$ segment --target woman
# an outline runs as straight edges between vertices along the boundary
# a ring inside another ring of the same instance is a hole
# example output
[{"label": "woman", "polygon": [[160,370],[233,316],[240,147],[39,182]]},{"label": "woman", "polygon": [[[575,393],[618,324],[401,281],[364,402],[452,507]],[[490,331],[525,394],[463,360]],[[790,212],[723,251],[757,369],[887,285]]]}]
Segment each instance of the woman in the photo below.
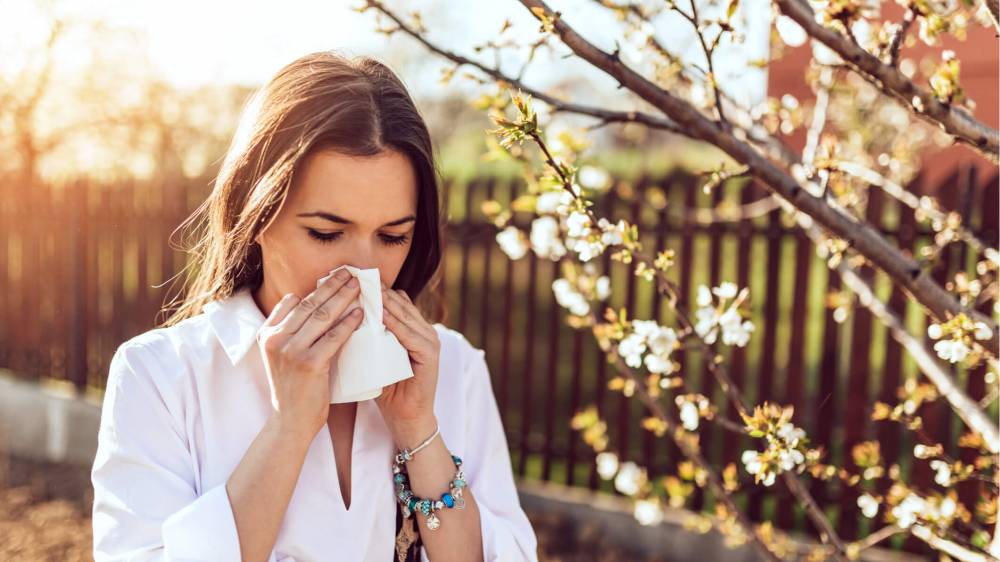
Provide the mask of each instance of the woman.
[{"label": "woman", "polygon": [[[192,215],[206,220],[194,253],[196,271],[174,315],[163,326],[137,336],[119,346],[111,362],[92,477],[95,560],[263,561],[536,561],[536,538],[518,500],[506,442],[483,353],[457,332],[427,320],[416,304],[441,262],[438,182],[428,130],[401,82],[388,68],[370,58],[348,59],[325,51],[304,56],[283,68],[249,102],[209,199]],[[414,376],[385,388],[377,398],[330,405],[330,363],[361,321],[357,282],[345,270],[329,275],[341,265],[378,269],[382,280],[383,322],[408,352]]]}]

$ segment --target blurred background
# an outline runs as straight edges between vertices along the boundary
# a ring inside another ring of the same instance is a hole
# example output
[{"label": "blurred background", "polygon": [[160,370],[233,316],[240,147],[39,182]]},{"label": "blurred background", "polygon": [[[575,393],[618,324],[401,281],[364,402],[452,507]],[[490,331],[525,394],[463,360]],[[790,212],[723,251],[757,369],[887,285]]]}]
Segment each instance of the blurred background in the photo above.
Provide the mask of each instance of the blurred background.
[{"label": "blurred background", "polygon": [[[329,49],[380,58],[397,72],[410,89],[432,133],[449,211],[444,278],[449,325],[486,352],[517,475],[545,560],[682,560],[642,554],[666,535],[650,536],[623,512],[611,483],[598,478],[593,453],[569,424],[574,413],[592,403],[610,423],[615,451],[657,471],[674,473],[681,458],[674,447],[640,428],[640,404],[606,388],[612,374],[592,336],[568,327],[550,289],[560,266],[534,256],[511,262],[495,243],[496,229],[481,211],[486,200],[513,201],[525,188],[515,166],[488,158],[488,115],[472,104],[485,88],[447,74],[452,67],[405,37],[380,34],[374,16],[351,9],[358,2],[297,0],[279,3],[181,0],[169,2],[0,0],[0,365],[0,560],[89,560],[89,465],[96,442],[95,408],[99,407],[110,358],[118,344],[166,319],[158,310],[171,297],[172,279],[186,264],[177,227],[208,193],[247,96],[280,67],[306,52]],[[897,344],[844,292],[810,242],[775,211],[747,220],[706,224],[691,211],[754,203],[767,193],[753,182],[734,181],[706,195],[694,173],[717,163],[720,154],[665,133],[623,127],[603,127],[587,134],[593,144],[588,161],[604,214],[639,224],[641,236],[676,252],[678,265],[670,273],[684,294],[727,280],[750,287],[756,333],[748,347],[731,351],[732,374],[756,401],[776,400],[795,405],[798,423],[837,460],[865,439],[878,439],[886,459],[895,459],[921,483],[934,479],[924,465],[909,467],[909,438],[897,426],[874,425],[865,414],[876,400],[891,401],[897,385],[918,373]],[[942,146],[912,175],[911,191],[935,194],[948,209],[959,210],[982,240],[997,240],[997,180],[995,168],[963,148]],[[747,61],[769,55],[771,21],[766,5],[746,3],[747,47],[723,56],[727,88],[749,105],[783,93],[790,112],[812,95],[802,78],[810,49],[792,49],[768,69],[747,69]],[[418,8],[431,38],[464,54],[493,38],[507,19],[515,38],[533,38],[538,23],[515,1],[467,3],[428,0],[397,5],[401,11]],[[976,117],[996,128],[998,57],[992,32],[976,26],[965,41],[949,45],[963,62],[963,87],[977,103]],[[605,76],[572,60],[533,67],[524,81],[551,92],[585,92],[588,103],[622,110],[632,106]],[[629,317],[669,319],[669,307],[618,263],[604,260],[616,290],[606,305],[629,309]],[[877,194],[868,213],[896,243],[917,253],[932,233]],[[806,526],[801,511],[779,492],[741,497],[753,518],[793,530]],[[864,537],[869,524],[832,484],[816,482],[812,491],[846,537]],[[550,4],[572,16],[577,29],[601,45],[614,44],[610,17],[594,2],[567,0]],[[738,459],[741,437],[703,426],[701,442],[716,466]],[[945,404],[933,404],[923,416],[930,432],[953,449],[961,426]],[[924,313],[879,275],[875,287],[916,332],[924,332]],[[697,353],[680,356],[686,378],[709,397],[718,393]],[[962,248],[954,248],[934,273],[942,282],[976,263]],[[959,377],[972,398],[983,399],[982,374]],[[713,498],[696,495],[692,509],[710,508]],[[897,540],[892,546],[920,553],[921,545]],[[662,32],[683,46],[684,29]],[[560,127],[580,126],[571,116],[560,117]],[[889,131],[885,134],[934,135],[927,131]],[[797,132],[787,142],[799,148],[805,140]],[[919,45],[908,56],[920,65]]]}]

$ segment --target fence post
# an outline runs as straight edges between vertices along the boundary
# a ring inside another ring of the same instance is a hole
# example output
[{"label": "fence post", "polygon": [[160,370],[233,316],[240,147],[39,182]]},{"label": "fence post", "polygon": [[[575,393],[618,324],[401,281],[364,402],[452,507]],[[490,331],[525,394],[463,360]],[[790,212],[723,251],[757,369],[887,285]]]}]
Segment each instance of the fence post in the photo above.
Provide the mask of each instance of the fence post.
[{"label": "fence post", "polygon": [[82,393],[86,387],[88,375],[88,321],[87,288],[88,283],[87,268],[88,258],[87,253],[89,233],[88,192],[90,183],[86,180],[77,180],[71,187],[72,193],[64,200],[71,204],[72,232],[71,243],[73,247],[70,257],[73,283],[70,289],[70,324],[67,360],[67,369],[69,377],[78,391]]}]

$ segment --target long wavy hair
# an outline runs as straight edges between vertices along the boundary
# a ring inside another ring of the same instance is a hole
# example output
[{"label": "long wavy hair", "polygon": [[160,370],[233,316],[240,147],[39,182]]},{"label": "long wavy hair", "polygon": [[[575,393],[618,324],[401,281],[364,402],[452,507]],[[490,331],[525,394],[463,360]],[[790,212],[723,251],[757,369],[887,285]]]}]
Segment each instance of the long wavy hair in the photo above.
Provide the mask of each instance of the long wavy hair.
[{"label": "long wavy hair", "polygon": [[385,65],[370,57],[347,58],[332,51],[310,53],[286,65],[248,99],[239,123],[209,196],[178,228],[186,232],[183,248],[192,258],[180,273],[183,285],[176,297],[161,309],[169,315],[161,326],[170,326],[200,313],[205,303],[231,295],[245,287],[258,288],[263,278],[260,246],[255,240],[279,212],[291,188],[293,175],[305,157],[315,150],[332,150],[352,156],[372,156],[390,148],[407,156],[416,172],[418,187],[417,217],[411,248],[392,288],[405,291],[431,322],[443,321],[445,314],[440,293],[441,244],[444,212],[439,194],[440,174],[435,164],[429,130],[400,79]]}]

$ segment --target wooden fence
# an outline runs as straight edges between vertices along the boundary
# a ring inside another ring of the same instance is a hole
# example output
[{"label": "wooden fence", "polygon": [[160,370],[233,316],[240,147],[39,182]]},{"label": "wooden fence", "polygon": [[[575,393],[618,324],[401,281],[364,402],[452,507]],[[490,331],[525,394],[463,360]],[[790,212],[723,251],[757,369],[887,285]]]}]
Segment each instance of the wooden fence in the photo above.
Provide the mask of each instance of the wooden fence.
[{"label": "wooden fence", "polygon": [[[678,262],[669,274],[692,303],[698,285],[731,281],[751,288],[751,310],[756,329],[747,347],[724,350],[731,375],[753,404],[766,400],[795,405],[795,420],[834,462],[850,466],[851,447],[864,440],[878,440],[887,463],[897,462],[918,486],[934,487],[932,475],[925,462],[912,460],[913,436],[895,424],[869,421],[874,401],[895,402],[896,387],[918,372],[883,326],[858,305],[843,317],[829,304],[848,298],[811,243],[776,210],[746,221],[700,224],[692,220],[694,209],[748,204],[767,196],[755,183],[729,183],[707,195],[697,187],[695,178],[679,172],[665,178],[623,182],[596,202],[604,216],[636,223],[646,244],[674,249]],[[0,200],[0,365],[28,378],[45,376],[70,380],[80,389],[103,386],[111,354],[120,342],[151,327],[165,293],[161,285],[184,265],[184,256],[166,244],[170,234],[208,192],[207,179],[184,186],[147,184],[42,186],[31,190],[3,185]],[[554,303],[550,283],[561,274],[559,264],[530,255],[512,263],[493,240],[497,230],[478,211],[487,198],[509,203],[524,188],[516,182],[488,179],[444,186],[450,215],[445,251],[448,324],[485,351],[511,449],[514,469],[521,476],[611,491],[613,486],[597,477],[593,454],[568,424],[573,412],[595,403],[611,429],[611,448],[643,465],[655,476],[674,473],[681,456],[670,442],[640,428],[642,405],[606,388],[612,372],[591,335],[565,326],[563,309]],[[917,193],[935,193],[947,208],[958,210],[982,239],[997,241],[997,176],[982,181],[971,168],[957,169],[943,185],[924,186],[919,178],[907,188]],[[602,257],[615,289],[607,306],[628,308],[629,316],[671,323],[672,313],[665,301],[621,264]],[[914,223],[913,213],[873,188],[867,213],[898,246],[915,253],[928,243],[930,232]],[[757,487],[740,499],[755,520],[771,520],[786,530],[807,528],[802,511],[781,485],[765,490]],[[867,534],[870,522],[858,516],[855,492],[843,492],[836,484],[813,481],[811,489],[847,539]],[[705,423],[698,433],[707,457],[717,466],[739,461],[740,452],[752,446],[748,439]],[[936,401],[922,410],[928,432],[960,460],[973,460],[955,445],[963,427],[944,402]],[[865,271],[879,293],[916,333],[924,333],[924,313],[882,275]],[[699,353],[685,352],[679,355],[687,385],[725,404]],[[972,271],[979,256],[957,245],[948,248],[933,273],[942,284],[962,270]],[[954,373],[971,397],[981,400],[985,391],[982,371]],[[966,502],[982,493],[975,482],[958,487]],[[694,508],[710,507],[714,498],[697,493]],[[517,225],[528,229],[532,217],[518,215]],[[726,417],[739,418],[730,406]]]}]

